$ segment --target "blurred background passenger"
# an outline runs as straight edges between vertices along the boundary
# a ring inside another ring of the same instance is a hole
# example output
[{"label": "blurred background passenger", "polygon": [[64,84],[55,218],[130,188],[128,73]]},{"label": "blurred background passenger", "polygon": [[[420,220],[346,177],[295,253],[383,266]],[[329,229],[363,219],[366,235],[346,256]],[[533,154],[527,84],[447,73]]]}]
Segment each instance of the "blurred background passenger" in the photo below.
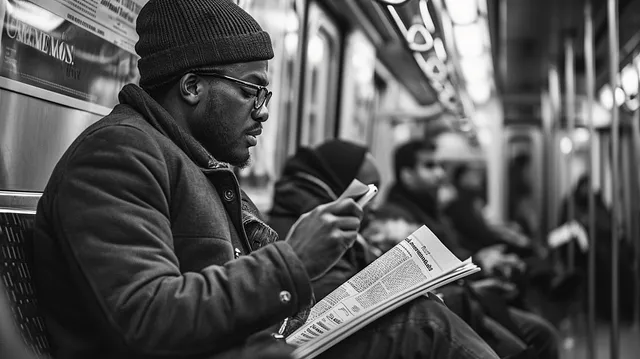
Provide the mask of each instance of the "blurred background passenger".
[{"label": "blurred background passenger", "polygon": [[[611,211],[605,202],[601,192],[595,190],[595,226],[596,266],[598,273],[596,280],[596,288],[610,288],[612,273],[612,235]],[[633,275],[635,257],[633,245],[628,242],[628,236],[623,234],[619,241],[619,251],[618,268],[620,284],[619,291],[619,299],[620,321],[627,323],[633,321],[634,296],[630,294],[629,288],[639,289],[640,285]],[[589,196],[591,184],[589,176],[585,174],[580,177],[569,195],[562,202],[559,221],[561,225],[575,220],[587,231],[589,227]],[[612,298],[610,290],[597,290],[596,295],[596,312],[599,319],[610,320],[611,312]],[[582,250],[576,244],[574,254],[576,271],[586,273],[588,269],[588,252]],[[559,257],[565,267],[568,267],[568,245],[558,247]],[[574,207],[574,217],[569,219],[568,208],[572,199]],[[589,244],[594,245],[593,241],[589,240]]]},{"label": "blurred background passenger", "polygon": [[[300,216],[318,206],[335,200],[344,192],[355,178],[365,184],[374,184],[380,187],[380,174],[375,160],[367,148],[347,141],[331,139],[314,148],[299,148],[296,154],[288,159],[285,164],[282,177],[276,182],[274,196],[273,207],[269,214],[269,225],[278,232],[280,239],[284,239],[290,229]],[[376,253],[363,237],[359,234],[358,239],[333,268],[323,276],[312,282],[314,293],[317,301],[324,297],[372,262],[380,252]],[[424,329],[420,323],[422,317],[431,310],[430,306],[434,305],[436,301],[420,298],[414,302],[402,321],[395,321],[389,324],[388,330],[383,332],[379,330],[381,345],[387,345],[389,341],[393,342],[403,340],[406,345],[399,345],[398,349],[404,352],[416,353],[410,348],[420,344]],[[391,230],[394,235],[401,233],[406,238],[405,232],[409,227],[412,232],[417,226],[405,224]],[[366,227],[371,222],[365,219],[373,215],[370,209],[371,201],[365,208],[365,217],[361,229]],[[340,347],[329,350],[325,355],[330,358]],[[368,353],[376,349],[363,347],[362,350]],[[465,340],[474,341],[474,337],[466,337]],[[471,332],[472,328],[464,327]],[[494,350],[495,346],[488,343]],[[518,350],[524,349],[524,344]]]},{"label": "blurred background passenger", "polygon": [[[481,306],[487,315],[481,315],[482,325],[473,329],[490,331],[489,335],[497,336],[502,339],[490,341],[485,334],[482,338],[492,343],[493,348],[501,355],[514,349],[512,342],[521,340],[531,347],[539,358],[557,358],[559,354],[558,349],[558,335],[552,325],[541,317],[527,311],[508,306],[509,301],[504,298],[514,298],[518,291],[509,280],[525,270],[525,264],[517,254],[506,252],[507,244],[492,237],[487,244],[464,246],[472,241],[465,239],[443,212],[440,198],[447,198],[449,202],[456,197],[450,190],[445,197],[441,191],[447,181],[447,175],[438,156],[436,143],[424,139],[411,141],[396,148],[394,155],[394,167],[396,182],[392,185],[384,202],[376,211],[375,220],[362,233],[368,238],[372,238],[371,243],[383,243],[381,250],[386,250],[403,238],[389,226],[401,229],[404,234],[416,229],[424,223],[461,261],[471,257],[483,270],[482,275],[469,278],[472,282],[469,289],[474,304]],[[447,303],[447,291],[455,297],[460,297],[458,288],[450,286],[442,289]],[[383,239],[386,233],[391,233],[392,238]],[[468,315],[465,320],[473,320]],[[465,315],[454,310],[458,315]],[[481,221],[479,213],[477,220]]]},{"label": "blurred background passenger", "polygon": [[531,171],[531,156],[525,151],[514,156],[509,165],[508,174],[508,181],[509,185],[508,192],[508,219],[512,222],[518,225],[524,234],[531,238],[535,238],[539,235],[538,230],[539,223],[533,202],[533,187],[531,180],[533,177]]},{"label": "blurred background passenger", "polygon": [[490,223],[483,215],[482,208],[484,204],[482,199],[483,183],[483,174],[482,169],[469,165],[463,164],[457,166],[452,172],[451,181],[456,193],[452,200],[444,205],[444,214],[452,223],[461,238],[460,244],[467,249],[476,252],[482,249],[497,245],[505,246],[505,253],[516,253],[525,264],[525,271],[519,276],[511,276],[510,280],[516,282],[519,292],[517,305],[531,309],[532,303],[524,297],[531,291],[537,291],[536,295],[542,296],[543,300],[566,303],[574,298],[579,291],[583,277],[574,271],[568,270],[557,270],[548,256],[545,248],[525,235],[504,225]]},{"label": "blurred background passenger", "polygon": [[510,272],[522,269],[523,263],[517,255],[504,253],[504,246],[498,245],[483,247],[476,251],[466,248],[460,235],[454,228],[449,219],[444,216],[438,199],[439,193],[447,179],[446,174],[441,162],[436,155],[436,143],[425,140],[415,140],[397,147],[394,156],[394,168],[396,181],[391,187],[381,210],[395,218],[401,218],[410,223],[425,224],[458,258],[465,259],[473,256],[476,263],[480,265],[487,274],[493,274],[497,272]]},{"label": "blurred background passenger", "polygon": [[[278,234],[281,239],[285,239],[288,232],[299,217],[320,205],[334,201],[343,193],[354,179],[358,179],[361,183],[380,185],[380,176],[376,163],[367,148],[353,143],[337,139],[332,139],[314,148],[300,148],[297,153],[285,162],[282,178],[278,180],[275,186],[273,205],[269,215],[269,224]],[[354,245],[331,270],[327,275],[312,283],[317,301],[321,299],[362,269],[376,257],[360,235],[358,240]]]},{"label": "blurred background passenger", "polygon": [[472,251],[477,251],[483,248],[499,244],[506,245],[511,251],[523,253],[532,250],[532,241],[526,236],[502,226],[489,223],[483,214],[484,201],[483,197],[484,187],[483,169],[463,164],[457,166],[452,173],[451,183],[455,189],[455,195],[444,207],[444,213],[461,235],[462,240],[461,244],[466,248]]}]

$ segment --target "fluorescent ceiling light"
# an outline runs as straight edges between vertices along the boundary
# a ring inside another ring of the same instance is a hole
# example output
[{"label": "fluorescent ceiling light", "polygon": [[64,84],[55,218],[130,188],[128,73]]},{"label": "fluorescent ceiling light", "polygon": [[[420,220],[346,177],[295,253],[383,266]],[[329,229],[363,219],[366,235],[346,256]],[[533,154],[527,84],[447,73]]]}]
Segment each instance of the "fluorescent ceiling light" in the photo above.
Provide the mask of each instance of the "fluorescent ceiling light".
[{"label": "fluorescent ceiling light", "polygon": [[583,144],[589,141],[590,135],[590,134],[589,130],[583,127],[577,127],[579,128],[575,128],[573,135],[574,141],[579,144]]},{"label": "fluorescent ceiling light", "polygon": [[483,128],[485,129],[480,129],[478,132],[478,139],[480,143],[483,147],[487,147],[491,145],[492,141],[492,137],[493,137],[491,132],[489,129]]},{"label": "fluorescent ceiling light", "polygon": [[[610,85],[606,83],[601,89],[599,93],[599,101],[605,108],[609,110],[613,108],[614,102],[614,97]],[[615,92],[615,103],[619,106],[623,104],[625,100],[625,93],[619,86]]]},{"label": "fluorescent ceiling light", "polygon": [[625,99],[625,94],[623,89],[619,87],[617,87],[615,93],[616,104],[619,106],[620,106],[624,103]]},{"label": "fluorescent ceiling light", "polygon": [[479,11],[482,15],[486,15],[488,14],[487,1],[488,0],[478,0],[477,2]]},{"label": "fluorescent ceiling light", "polygon": [[460,62],[460,66],[462,74],[466,82],[469,83],[488,82],[491,76],[490,66],[489,61],[486,56],[481,56],[479,57],[469,57],[461,58]]},{"label": "fluorescent ceiling light", "polygon": [[[20,0],[16,0],[15,5],[10,2],[6,3],[8,13],[13,17],[20,21],[45,32],[49,33],[55,30],[64,22],[64,18],[58,16],[36,5],[26,1]],[[11,26],[9,24],[5,26]]]},{"label": "fluorescent ceiling light", "polygon": [[452,21],[456,24],[463,25],[473,23],[477,19],[478,15],[478,5],[477,0],[445,0],[447,9]]},{"label": "fluorescent ceiling light", "polygon": [[573,144],[570,138],[565,136],[561,138],[560,144],[560,148],[562,153],[566,155],[572,152],[573,148]]},{"label": "fluorescent ceiling light", "polygon": [[632,64],[628,64],[628,65],[624,67],[621,73],[621,82],[622,88],[628,97],[632,97],[638,94],[639,82],[638,73]]},{"label": "fluorescent ceiling light", "polygon": [[491,97],[491,87],[489,83],[481,82],[473,83],[467,84],[467,91],[474,103],[479,104],[483,104],[487,102]]},{"label": "fluorescent ceiling light", "polygon": [[608,84],[604,86],[603,86],[599,92],[599,100],[602,105],[607,109],[612,109],[613,107],[613,98],[611,88]]},{"label": "fluorescent ceiling light", "polygon": [[475,22],[467,25],[457,25],[453,27],[453,33],[458,53],[463,57],[476,57],[481,55],[486,49],[486,35],[485,33],[486,29],[481,22]]},{"label": "fluorescent ceiling light", "polygon": [[316,65],[322,62],[324,58],[325,43],[321,37],[315,34],[310,40],[307,48],[308,54],[308,59],[310,63]]},{"label": "fluorescent ceiling light", "polygon": [[379,1],[381,3],[388,5],[400,5],[410,0],[376,0]]}]

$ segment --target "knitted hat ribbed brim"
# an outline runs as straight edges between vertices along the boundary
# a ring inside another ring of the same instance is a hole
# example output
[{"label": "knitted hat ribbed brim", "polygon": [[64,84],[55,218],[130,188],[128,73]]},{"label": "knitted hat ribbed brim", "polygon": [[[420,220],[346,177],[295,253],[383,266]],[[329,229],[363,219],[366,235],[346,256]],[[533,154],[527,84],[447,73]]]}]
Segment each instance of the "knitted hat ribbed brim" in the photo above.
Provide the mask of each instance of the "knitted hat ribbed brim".
[{"label": "knitted hat ribbed brim", "polygon": [[230,0],[150,0],[142,9],[137,20],[137,29],[139,40],[135,47],[140,59],[138,63],[141,77],[140,86],[144,88],[151,88],[161,85],[190,70],[226,64],[273,59],[273,49],[269,35],[262,29],[255,19]]}]

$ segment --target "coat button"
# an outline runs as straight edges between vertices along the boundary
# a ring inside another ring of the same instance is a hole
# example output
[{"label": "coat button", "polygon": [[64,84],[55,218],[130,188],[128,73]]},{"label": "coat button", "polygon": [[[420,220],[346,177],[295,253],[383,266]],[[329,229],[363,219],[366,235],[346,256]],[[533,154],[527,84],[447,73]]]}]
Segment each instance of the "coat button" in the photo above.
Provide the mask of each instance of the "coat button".
[{"label": "coat button", "polygon": [[241,249],[235,248],[234,251],[234,258],[236,259],[240,257],[242,253],[240,250]]},{"label": "coat button", "polygon": [[279,294],[280,301],[284,304],[288,304],[289,303],[291,299],[291,295],[290,292],[285,290],[286,291],[281,291]]},{"label": "coat button", "polygon": [[233,191],[229,189],[223,192],[223,196],[225,200],[230,202],[231,201],[235,198],[235,195]]}]

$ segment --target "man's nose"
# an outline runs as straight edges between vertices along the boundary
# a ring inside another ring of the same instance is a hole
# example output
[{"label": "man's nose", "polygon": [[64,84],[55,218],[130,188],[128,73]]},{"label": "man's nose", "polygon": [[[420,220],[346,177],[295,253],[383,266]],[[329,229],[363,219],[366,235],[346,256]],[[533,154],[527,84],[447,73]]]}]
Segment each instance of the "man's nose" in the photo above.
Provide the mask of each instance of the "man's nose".
[{"label": "man's nose", "polygon": [[258,110],[254,109],[252,112],[252,118],[257,121],[260,122],[264,122],[268,120],[269,116],[269,111],[267,106],[263,105]]}]

